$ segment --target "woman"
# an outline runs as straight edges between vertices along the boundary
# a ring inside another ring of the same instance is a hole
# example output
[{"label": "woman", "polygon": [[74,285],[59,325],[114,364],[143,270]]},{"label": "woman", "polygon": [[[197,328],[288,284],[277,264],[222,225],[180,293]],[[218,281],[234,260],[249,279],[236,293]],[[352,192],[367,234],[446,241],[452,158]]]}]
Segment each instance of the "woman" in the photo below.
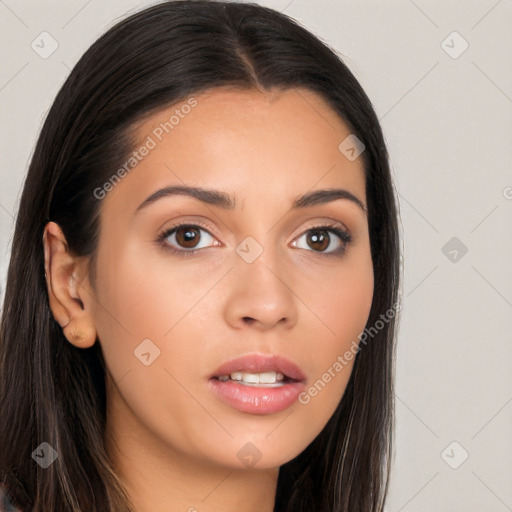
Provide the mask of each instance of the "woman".
[{"label": "woman", "polygon": [[399,242],[395,199],[382,132],[370,101],[350,71],[333,51],[286,15],[254,4],[207,1],[170,1],[145,9],[115,25],[85,52],[58,94],[44,124],[25,182],[16,223],[1,325],[1,431],[0,478],[11,502],[22,511],[244,510],[249,511],[381,511],[386,497],[392,449],[394,344],[399,280]]}]

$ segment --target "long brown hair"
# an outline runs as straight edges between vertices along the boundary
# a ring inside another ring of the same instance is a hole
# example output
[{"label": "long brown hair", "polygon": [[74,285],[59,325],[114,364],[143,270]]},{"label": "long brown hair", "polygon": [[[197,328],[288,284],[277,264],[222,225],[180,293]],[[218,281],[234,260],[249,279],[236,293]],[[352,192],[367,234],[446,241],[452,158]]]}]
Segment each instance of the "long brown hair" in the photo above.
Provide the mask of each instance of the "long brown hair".
[{"label": "long brown hair", "polygon": [[[217,87],[280,89],[301,87],[320,94],[366,147],[363,153],[371,250],[375,280],[373,301],[367,325],[384,324],[358,352],[348,386],[334,414],[320,434],[299,456],[280,467],[275,512],[381,512],[386,495],[392,454],[394,395],[393,372],[396,329],[396,315],[384,323],[379,319],[397,303],[400,271],[397,211],[386,146],[377,117],[363,89],[337,53],[288,16],[256,4],[200,0],[163,2],[130,16],[106,32],[83,55],[60,90],[48,114],[34,152],[23,189],[13,239],[0,329],[0,479],[9,489],[14,502],[26,512],[122,512],[133,510],[106,452],[103,440],[105,421],[105,368],[99,339],[91,349],[79,349],[68,342],[50,310],[44,273],[43,230],[49,219],[60,225],[72,253],[94,257],[98,238],[100,203],[92,192],[105,182],[135,148],[130,128],[145,117],[188,96]],[[45,441],[59,453],[57,459],[44,470],[31,455]]]}]

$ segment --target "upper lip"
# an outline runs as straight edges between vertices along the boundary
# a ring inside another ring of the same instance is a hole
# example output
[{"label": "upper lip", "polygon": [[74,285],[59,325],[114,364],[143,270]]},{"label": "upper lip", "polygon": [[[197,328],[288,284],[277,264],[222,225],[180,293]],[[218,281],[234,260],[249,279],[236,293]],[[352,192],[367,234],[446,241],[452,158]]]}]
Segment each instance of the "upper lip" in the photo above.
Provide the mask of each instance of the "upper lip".
[{"label": "upper lip", "polygon": [[293,362],[284,356],[273,354],[249,354],[231,359],[223,363],[214,373],[211,378],[228,375],[234,372],[242,372],[257,373],[275,371],[283,374],[284,376],[297,381],[304,381],[306,377],[302,370]]}]

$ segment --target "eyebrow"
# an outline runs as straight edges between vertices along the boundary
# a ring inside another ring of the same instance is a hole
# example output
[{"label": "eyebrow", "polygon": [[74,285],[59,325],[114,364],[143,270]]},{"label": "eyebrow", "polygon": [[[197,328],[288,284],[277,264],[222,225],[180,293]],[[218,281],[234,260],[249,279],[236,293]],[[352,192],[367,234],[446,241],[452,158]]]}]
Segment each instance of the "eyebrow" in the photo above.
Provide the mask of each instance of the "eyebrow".
[{"label": "eyebrow", "polygon": [[[199,187],[183,186],[169,186],[158,190],[145,199],[137,208],[135,214],[160,199],[176,195],[182,195],[192,197],[208,204],[228,210],[233,210],[236,206],[236,200],[233,196],[217,190]],[[342,199],[351,201],[359,207],[366,216],[367,210],[363,202],[350,192],[344,189],[322,189],[309,192],[294,199],[291,209],[305,208],[328,203],[337,200]]]}]

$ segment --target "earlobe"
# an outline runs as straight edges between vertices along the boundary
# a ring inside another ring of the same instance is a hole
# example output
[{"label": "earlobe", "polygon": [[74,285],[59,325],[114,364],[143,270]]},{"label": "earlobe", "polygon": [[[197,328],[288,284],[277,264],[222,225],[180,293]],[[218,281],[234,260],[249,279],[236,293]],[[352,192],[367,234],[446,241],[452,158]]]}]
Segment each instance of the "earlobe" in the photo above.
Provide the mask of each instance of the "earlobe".
[{"label": "earlobe", "polygon": [[96,331],[91,310],[86,304],[90,301],[85,301],[79,296],[88,293],[83,287],[81,282],[87,270],[83,260],[71,254],[61,229],[55,222],[48,222],[44,229],[43,238],[45,265],[45,274],[50,308],[55,319],[63,329],[65,335],[69,342],[78,347],[85,348],[92,346],[96,340]]},{"label": "earlobe", "polygon": [[80,348],[88,348],[95,344],[96,338],[96,330],[90,323],[80,322],[72,319],[63,329],[64,333],[69,342]]}]

